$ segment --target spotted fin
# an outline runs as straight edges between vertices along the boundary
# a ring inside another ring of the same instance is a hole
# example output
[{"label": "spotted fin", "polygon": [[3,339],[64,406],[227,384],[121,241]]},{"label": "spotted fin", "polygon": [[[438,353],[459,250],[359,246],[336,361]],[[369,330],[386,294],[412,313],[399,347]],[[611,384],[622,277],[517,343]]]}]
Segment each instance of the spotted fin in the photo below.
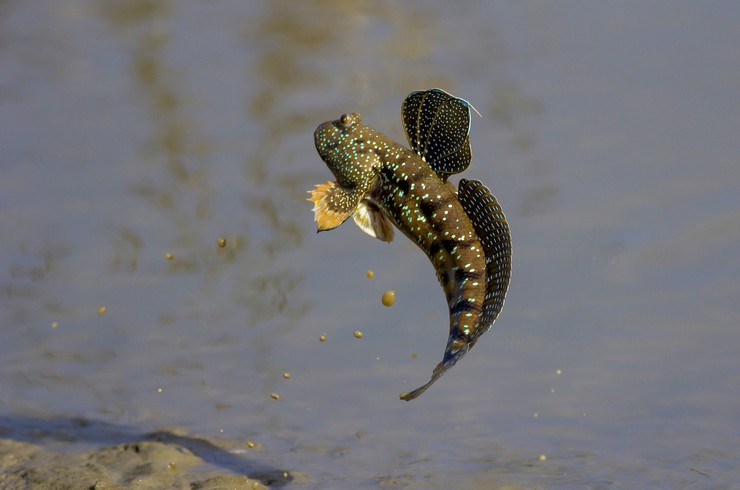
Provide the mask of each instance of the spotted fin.
[{"label": "spotted fin", "polygon": [[383,213],[379,207],[373,202],[367,199],[363,199],[358,206],[355,212],[352,216],[359,228],[369,235],[389,243],[394,239],[394,231],[393,226],[388,218]]},{"label": "spotted fin", "polygon": [[483,305],[483,311],[481,319],[481,328],[477,332],[477,336],[487,331],[496,319],[503,307],[510,280],[512,251],[510,229],[501,207],[494,196],[480,181],[461,179],[458,190],[458,198],[469,218],[482,245],[486,259],[486,294]]},{"label": "spotted fin", "polygon": [[442,180],[446,180],[449,175],[461,172],[469,166],[472,158],[472,152],[469,138],[471,105],[463,99],[455,97],[440,89],[412,92],[405,100],[402,107],[402,115],[404,127],[411,148],[426,161]]},{"label": "spotted fin", "polygon": [[358,205],[362,196],[358,193],[354,192],[339,185],[335,182],[330,181],[324,184],[318,184],[315,189],[309,191],[311,197],[307,200],[314,203],[313,210],[315,214],[314,218],[317,223],[317,227],[319,232],[333,229],[339,226],[350,217]]}]

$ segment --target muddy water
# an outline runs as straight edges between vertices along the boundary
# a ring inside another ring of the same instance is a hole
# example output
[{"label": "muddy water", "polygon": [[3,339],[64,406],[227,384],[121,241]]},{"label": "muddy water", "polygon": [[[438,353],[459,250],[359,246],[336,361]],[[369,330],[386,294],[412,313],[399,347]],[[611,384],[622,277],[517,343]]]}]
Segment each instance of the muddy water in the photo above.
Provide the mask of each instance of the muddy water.
[{"label": "muddy water", "polygon": [[[711,9],[691,2],[611,3],[467,3],[322,2],[8,1],[0,3],[0,290],[0,483],[29,481],[158,486],[281,485],[298,488],[532,488],[726,488],[740,482],[740,367],[738,363],[740,267],[740,105],[739,8],[735,2],[716,2]],[[366,122],[401,141],[400,103],[409,91],[440,86],[471,101],[484,117],[473,121],[474,161],[466,174],[491,186],[510,218],[514,240],[514,275],[505,310],[496,325],[461,363],[418,400],[401,403],[397,395],[426,381],[443,352],[448,322],[444,297],[426,258],[402,237],[388,246],[349,226],[316,236],[305,190],[331,177],[312,146],[315,125],[349,110],[362,112]],[[380,297],[389,288],[398,292],[394,307],[383,307]],[[93,460],[100,473],[81,473]],[[73,468],[45,474],[42,467]]]}]

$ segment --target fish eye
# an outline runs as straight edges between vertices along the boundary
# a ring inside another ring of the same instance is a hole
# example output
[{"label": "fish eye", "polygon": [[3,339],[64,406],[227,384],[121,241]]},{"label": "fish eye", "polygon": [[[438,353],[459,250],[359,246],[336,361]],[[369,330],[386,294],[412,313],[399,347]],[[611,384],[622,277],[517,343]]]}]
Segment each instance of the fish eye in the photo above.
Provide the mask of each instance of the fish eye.
[{"label": "fish eye", "polygon": [[354,121],[354,116],[351,114],[347,113],[340,115],[340,125],[344,128],[346,128],[350,126]]}]

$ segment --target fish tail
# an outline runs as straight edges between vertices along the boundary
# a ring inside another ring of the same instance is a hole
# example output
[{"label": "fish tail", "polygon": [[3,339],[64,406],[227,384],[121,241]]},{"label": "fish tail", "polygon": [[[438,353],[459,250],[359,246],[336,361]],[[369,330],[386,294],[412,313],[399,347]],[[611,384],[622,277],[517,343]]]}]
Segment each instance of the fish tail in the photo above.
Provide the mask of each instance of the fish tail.
[{"label": "fish tail", "polygon": [[[473,226],[479,242],[459,255],[461,263],[476,264],[473,268],[468,267],[456,268],[446,275],[438,275],[447,295],[450,312],[450,332],[443,360],[435,368],[429,382],[413,391],[402,393],[400,398],[409,401],[419,396],[467,353],[477,341],[479,337],[489,329],[502,310],[511,275],[511,239],[509,227],[504,214],[496,199],[481,182],[461,179],[458,191],[458,198]],[[482,252],[484,260],[479,260]]]},{"label": "fish tail", "polygon": [[407,401],[413,400],[419,396],[423,393],[437,380],[445,373],[450,366],[445,366],[444,360],[436,366],[431,377],[430,381],[423,385],[410,392],[404,392],[400,394],[400,399]]},{"label": "fish tail", "polygon": [[[401,399],[407,401],[413,400],[425,391],[466,354],[478,338],[477,331],[481,321],[486,280],[485,275],[485,261],[481,244],[476,238],[465,243],[464,247],[453,248],[451,255],[457,258],[458,266],[445,270],[435,260],[435,266],[447,297],[450,321],[449,335],[443,359],[434,369],[430,381],[411,392],[405,392],[400,395]],[[440,259],[442,263],[448,259]]]}]

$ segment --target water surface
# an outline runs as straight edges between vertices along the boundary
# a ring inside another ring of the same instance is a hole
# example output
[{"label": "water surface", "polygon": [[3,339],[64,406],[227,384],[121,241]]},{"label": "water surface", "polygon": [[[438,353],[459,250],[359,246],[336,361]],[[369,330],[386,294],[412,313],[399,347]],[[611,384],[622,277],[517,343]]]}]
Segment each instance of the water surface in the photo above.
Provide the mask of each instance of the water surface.
[{"label": "water surface", "polygon": [[[740,389],[738,292],[740,288],[740,36],[738,4],[679,2],[546,3],[344,2],[74,1],[0,2],[0,414],[5,434],[28,434],[80,416],[115,429],[65,445],[66,450],[118,441],[119,435],[175,427],[194,435],[260,443],[247,457],[275,467],[308,475],[294,487],[489,488],[727,488],[739,483]],[[351,224],[316,236],[306,190],[332,177],[313,149],[312,133],[318,123],[357,110],[368,124],[403,142],[399,105],[408,91],[440,87],[467,99],[484,115],[472,122],[473,163],[465,175],[489,185],[509,216],[514,242],[513,280],[503,315],[469,355],[417,401],[402,403],[397,395],[426,381],[443,352],[448,322],[443,294],[426,257],[401,235],[391,246],[369,238]],[[395,307],[385,309],[379,300],[386,288],[398,291]]]}]

